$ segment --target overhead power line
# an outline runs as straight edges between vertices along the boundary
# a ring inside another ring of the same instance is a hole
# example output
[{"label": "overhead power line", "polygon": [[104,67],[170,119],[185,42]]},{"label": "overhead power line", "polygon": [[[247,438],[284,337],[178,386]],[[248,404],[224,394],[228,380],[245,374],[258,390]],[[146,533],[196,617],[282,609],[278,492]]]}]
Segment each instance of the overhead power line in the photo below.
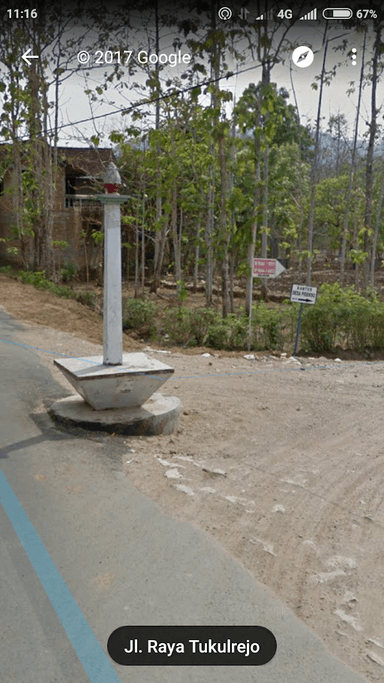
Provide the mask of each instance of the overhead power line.
[{"label": "overhead power line", "polygon": [[185,88],[179,89],[151,98],[139,101],[128,107],[122,107],[106,113],[67,123],[61,125],[56,128],[47,129],[47,134],[67,128],[85,123],[91,122],[121,113],[122,114],[128,114],[136,109],[140,107],[151,105],[169,98],[189,92],[198,88],[204,87],[225,79],[245,73],[251,70],[253,71],[258,67],[253,66],[243,69],[229,72],[218,77],[201,82]]}]

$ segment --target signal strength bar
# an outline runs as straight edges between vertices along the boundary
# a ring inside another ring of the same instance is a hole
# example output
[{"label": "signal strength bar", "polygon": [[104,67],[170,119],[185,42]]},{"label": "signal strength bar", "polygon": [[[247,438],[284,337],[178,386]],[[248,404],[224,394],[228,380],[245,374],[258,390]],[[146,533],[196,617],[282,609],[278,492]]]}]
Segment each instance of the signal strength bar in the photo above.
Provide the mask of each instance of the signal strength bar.
[{"label": "signal strength bar", "polygon": [[312,21],[317,19],[317,7],[310,12],[300,18],[300,20],[305,20]]},{"label": "signal strength bar", "polygon": [[273,20],[274,18],[274,14],[273,10],[269,10],[271,11],[265,12],[254,20],[259,21]]}]

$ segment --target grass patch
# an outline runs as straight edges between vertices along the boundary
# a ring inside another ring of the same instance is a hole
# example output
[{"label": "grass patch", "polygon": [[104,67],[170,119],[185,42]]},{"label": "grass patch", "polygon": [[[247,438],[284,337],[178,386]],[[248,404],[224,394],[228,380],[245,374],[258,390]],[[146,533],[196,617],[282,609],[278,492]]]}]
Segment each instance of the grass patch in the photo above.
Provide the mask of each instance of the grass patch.
[{"label": "grass patch", "polygon": [[50,292],[60,297],[69,299],[73,299],[83,304],[91,307],[95,307],[96,299],[96,294],[92,292],[80,291],[79,292],[66,285],[60,285],[49,280],[45,276],[44,271],[33,272],[31,271],[18,271],[17,278],[23,283],[32,285],[38,289]]}]

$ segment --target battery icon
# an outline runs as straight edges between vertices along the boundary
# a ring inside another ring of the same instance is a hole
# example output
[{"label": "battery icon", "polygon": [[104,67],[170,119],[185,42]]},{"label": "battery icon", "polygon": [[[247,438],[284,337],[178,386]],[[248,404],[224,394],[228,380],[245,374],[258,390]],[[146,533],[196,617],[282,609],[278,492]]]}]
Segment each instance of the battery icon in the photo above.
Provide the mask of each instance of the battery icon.
[{"label": "battery icon", "polygon": [[322,14],[324,18],[328,20],[331,19],[337,20],[348,19],[352,18],[353,14],[352,10],[348,8],[328,8],[323,10]]}]

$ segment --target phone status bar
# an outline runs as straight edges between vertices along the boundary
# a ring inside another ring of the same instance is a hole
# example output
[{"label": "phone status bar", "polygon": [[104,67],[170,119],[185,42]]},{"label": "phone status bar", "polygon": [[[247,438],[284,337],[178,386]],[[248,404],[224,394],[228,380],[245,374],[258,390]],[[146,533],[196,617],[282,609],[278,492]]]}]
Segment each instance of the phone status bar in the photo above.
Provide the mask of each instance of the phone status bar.
[{"label": "phone status bar", "polygon": [[347,21],[352,19],[365,20],[374,20],[378,19],[378,13],[376,9],[368,8],[361,8],[354,10],[348,7],[336,7],[314,8],[308,11],[303,12],[298,15],[294,9],[288,8],[277,8],[258,13],[251,9],[243,7],[239,10],[234,10],[230,7],[224,5],[218,9],[218,16],[221,21],[235,21],[239,19],[251,23],[258,21],[262,22],[271,21],[295,20],[304,21],[316,21],[320,20],[333,21]]}]

